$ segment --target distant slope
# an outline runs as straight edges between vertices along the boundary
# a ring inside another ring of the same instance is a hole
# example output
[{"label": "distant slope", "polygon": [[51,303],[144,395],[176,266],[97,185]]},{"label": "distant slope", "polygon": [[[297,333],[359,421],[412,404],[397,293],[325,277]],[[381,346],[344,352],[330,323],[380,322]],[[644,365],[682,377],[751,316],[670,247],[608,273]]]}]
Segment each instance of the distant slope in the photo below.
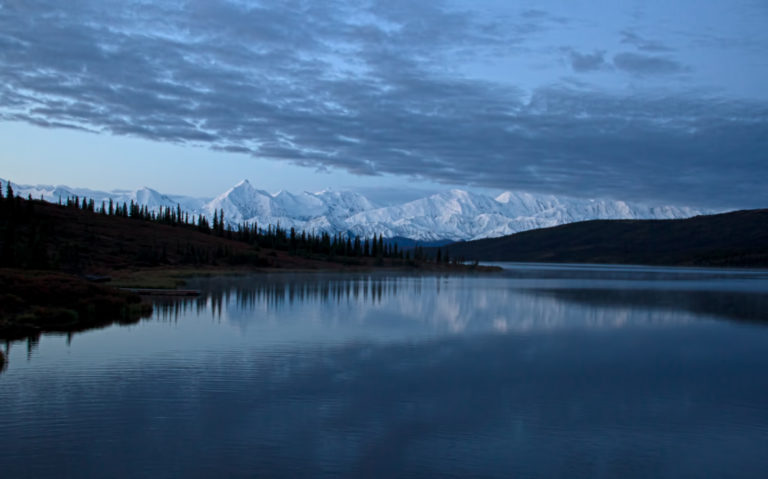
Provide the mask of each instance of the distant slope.
[{"label": "distant slope", "polygon": [[523,232],[504,237],[456,243],[442,249],[454,257],[462,257],[469,260],[538,262],[615,263],[624,264],[737,266],[768,267],[768,209],[738,211],[722,214],[701,216],[680,220],[594,220]]},{"label": "distant slope", "polygon": [[292,236],[283,228],[257,232],[251,229],[226,230],[215,222],[210,227],[205,221],[198,225],[187,223],[185,215],[177,216],[174,209],[165,209],[161,215],[153,217],[135,207],[130,212],[123,210],[111,214],[72,202],[62,205],[17,197],[10,199],[0,196],[0,269],[56,271],[81,275],[118,275],[122,271],[161,269],[239,268],[251,271],[255,268],[310,269],[340,270],[350,268],[386,267],[399,268],[427,268],[431,270],[453,270],[476,269],[429,263],[413,252],[396,251],[380,239],[375,247],[369,240],[353,242],[340,237],[332,238],[326,234]]}]

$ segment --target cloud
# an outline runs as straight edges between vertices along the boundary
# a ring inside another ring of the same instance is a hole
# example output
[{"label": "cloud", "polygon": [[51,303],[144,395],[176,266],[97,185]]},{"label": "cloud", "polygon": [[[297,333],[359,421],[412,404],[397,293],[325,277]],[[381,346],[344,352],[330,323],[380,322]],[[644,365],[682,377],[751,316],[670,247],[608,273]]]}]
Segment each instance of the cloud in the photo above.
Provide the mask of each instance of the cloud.
[{"label": "cloud", "polygon": [[670,52],[675,50],[661,42],[647,39],[630,30],[625,30],[620,33],[622,37],[621,43],[625,44],[629,44],[634,46],[641,51],[659,53]]},{"label": "cloud", "polygon": [[[451,67],[459,51],[490,58],[509,45],[527,41],[531,15],[520,28],[509,28],[466,12],[451,10],[440,2],[372,1],[361,2],[265,1],[252,5],[221,0],[202,2],[75,1],[27,0],[6,4],[0,13],[0,119],[134,136],[156,141],[198,145],[321,169],[340,169],[361,175],[392,174],[454,184],[641,200],[654,199],[698,205],[765,205],[768,195],[761,180],[768,177],[768,106],[759,102],[728,102],[719,98],[690,95],[624,95],[555,85],[536,89],[526,100],[515,86],[459,76]],[[636,75],[660,75],[684,72],[686,67],[665,57],[623,52],[612,59],[615,67]],[[578,71],[590,71],[606,63],[602,50],[589,54],[572,53],[571,66]]]},{"label": "cloud", "polygon": [[580,73],[599,70],[604,68],[608,65],[605,60],[605,51],[596,51],[590,54],[588,53],[583,54],[573,50],[569,50],[569,58],[571,66],[573,70]]},{"label": "cloud", "polygon": [[674,60],[665,57],[648,55],[629,52],[624,52],[614,56],[613,63],[617,68],[633,74],[644,75],[651,75],[681,73],[689,70],[684,65]]}]

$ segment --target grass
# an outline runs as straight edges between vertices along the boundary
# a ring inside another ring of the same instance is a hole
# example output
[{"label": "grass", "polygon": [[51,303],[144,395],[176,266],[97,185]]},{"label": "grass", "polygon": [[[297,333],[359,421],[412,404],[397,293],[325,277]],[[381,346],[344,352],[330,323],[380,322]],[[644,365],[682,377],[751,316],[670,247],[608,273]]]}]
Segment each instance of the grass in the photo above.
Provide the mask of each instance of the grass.
[{"label": "grass", "polygon": [[0,271],[0,338],[11,339],[38,335],[43,332],[60,331],[75,331],[117,323],[134,322],[151,314],[151,305],[143,302],[140,296],[103,285],[92,283],[68,274],[45,272],[11,270],[5,269]]}]

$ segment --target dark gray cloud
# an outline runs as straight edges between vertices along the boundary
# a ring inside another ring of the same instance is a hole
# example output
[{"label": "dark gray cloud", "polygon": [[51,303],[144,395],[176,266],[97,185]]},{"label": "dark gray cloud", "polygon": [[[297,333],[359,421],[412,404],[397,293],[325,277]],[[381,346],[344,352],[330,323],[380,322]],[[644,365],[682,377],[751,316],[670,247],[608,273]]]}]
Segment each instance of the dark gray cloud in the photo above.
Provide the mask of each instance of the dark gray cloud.
[{"label": "dark gray cloud", "polygon": [[685,72],[689,69],[686,66],[672,59],[666,57],[654,55],[648,55],[630,52],[624,52],[614,56],[613,63],[617,68],[634,74],[645,75],[669,74]]},{"label": "dark gray cloud", "polygon": [[[500,49],[526,41],[526,36],[547,27],[535,22],[544,16],[528,14],[522,25],[506,25],[449,9],[440,2],[381,1],[265,1],[254,4],[221,0],[178,2],[24,0],[3,3],[0,12],[0,118],[54,127],[68,127],[206,147],[284,161],[319,169],[341,169],[360,175],[394,174],[449,183],[592,196],[675,202],[706,206],[757,206],[768,201],[763,182],[768,175],[768,106],[758,102],[730,102],[714,97],[663,95],[656,97],[611,94],[556,86],[536,90],[525,100],[516,87],[462,77],[451,70],[451,62],[461,51],[490,58]],[[612,59],[615,67],[636,75],[657,75],[684,72],[686,67],[667,57],[623,52]],[[603,66],[604,53],[581,54],[571,51],[571,67],[580,72]]]},{"label": "dark gray cloud", "polygon": [[650,40],[630,30],[624,30],[620,32],[622,39],[620,43],[632,45],[641,51],[657,53],[665,53],[674,51],[675,50],[659,41]]},{"label": "dark gray cloud", "polygon": [[573,50],[568,50],[570,64],[573,70],[577,72],[586,72],[599,70],[607,67],[608,65],[605,59],[605,51],[596,51],[592,53],[580,53]]}]

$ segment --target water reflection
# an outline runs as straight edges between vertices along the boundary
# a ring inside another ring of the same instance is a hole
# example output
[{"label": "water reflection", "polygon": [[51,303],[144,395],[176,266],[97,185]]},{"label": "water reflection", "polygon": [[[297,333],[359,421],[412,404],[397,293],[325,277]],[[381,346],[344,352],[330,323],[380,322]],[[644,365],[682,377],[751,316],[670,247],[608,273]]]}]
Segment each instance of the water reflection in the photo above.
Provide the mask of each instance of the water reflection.
[{"label": "water reflection", "polygon": [[[768,295],[764,294],[765,282],[760,281],[758,291],[730,291],[726,280],[720,279],[722,292],[712,288],[715,273],[697,278],[696,282],[685,281],[690,275],[681,275],[676,282],[655,272],[652,280],[627,277],[621,282],[594,277],[591,281],[573,279],[569,274],[540,281],[540,272],[530,276],[516,271],[500,278],[368,275],[346,276],[324,275],[275,275],[245,278],[200,279],[192,284],[205,292],[200,297],[156,304],[156,317],[161,320],[176,320],[193,309],[198,315],[206,312],[218,320],[244,327],[253,323],[288,322],[354,324],[388,321],[408,322],[412,328],[420,326],[449,332],[480,331],[509,332],[581,327],[602,328],[647,324],[682,324],[700,317],[763,321],[768,310]],[[641,272],[639,278],[645,278],[647,273]]]},{"label": "water reflection", "polygon": [[703,317],[712,317],[743,321],[762,322],[768,321],[768,294],[757,292],[723,291],[689,291],[685,290],[675,291],[649,289],[606,289],[602,288],[576,289],[569,288],[532,290],[537,294],[550,297],[556,300],[572,304],[588,305],[599,308],[622,309],[632,308],[654,311],[687,311]]},{"label": "water reflection", "polygon": [[[411,276],[384,274],[281,274],[195,279],[188,285],[202,290],[200,297],[159,298],[154,301],[154,315],[145,321],[175,325],[193,318],[209,317],[217,324],[234,328],[242,335],[260,335],[265,341],[344,341],[357,340],[392,341],[471,333],[518,334],[540,331],[676,326],[708,319],[724,319],[759,322],[768,321],[768,278],[752,272],[692,271],[639,270],[623,267],[593,269],[577,267],[552,270],[552,265],[516,267],[502,275],[486,276]],[[27,359],[32,357],[39,344],[39,337],[23,341]],[[67,333],[67,345],[79,333]]]},{"label": "water reflection", "polygon": [[691,267],[674,267],[627,265],[593,264],[528,263],[491,263],[504,268],[504,276],[510,278],[540,279],[539,278],[551,279],[555,278],[576,280],[645,281],[684,281],[693,279],[698,282],[717,281],[722,285],[728,282],[747,280],[756,283],[768,281],[768,269],[738,269]]},{"label": "water reflection", "polygon": [[152,320],[63,338],[47,336],[5,350],[12,364],[0,378],[0,416],[4,445],[0,452],[3,474],[12,477],[518,477],[762,477],[768,465],[762,450],[768,431],[768,374],[768,328],[716,319],[755,319],[766,305],[757,292],[766,289],[764,280],[683,275],[629,276],[611,279],[569,271],[566,275],[517,272],[494,276],[292,275],[201,279],[189,285],[205,291],[199,298],[158,300]]}]

